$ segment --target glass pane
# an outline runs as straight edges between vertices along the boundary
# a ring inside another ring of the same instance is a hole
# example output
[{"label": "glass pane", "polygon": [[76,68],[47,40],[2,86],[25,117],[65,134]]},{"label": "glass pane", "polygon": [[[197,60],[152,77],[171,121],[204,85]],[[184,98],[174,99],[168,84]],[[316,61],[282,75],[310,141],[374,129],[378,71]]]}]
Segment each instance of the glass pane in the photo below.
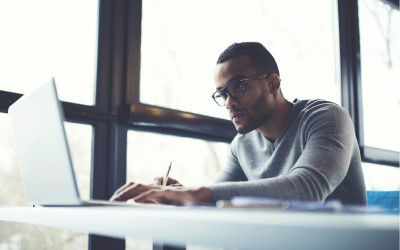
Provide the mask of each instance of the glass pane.
[{"label": "glass pane", "polygon": [[400,26],[400,15],[399,11],[384,3],[384,1],[370,0],[359,0],[359,7],[360,33],[362,83],[364,138],[365,145],[396,151],[400,151],[400,83],[399,79],[400,73],[400,38],[399,34]]},{"label": "glass pane", "polygon": [[88,234],[49,227],[39,226],[35,225],[0,221],[0,249],[5,250],[14,250],[37,249],[43,250],[52,249],[72,250],[81,249],[88,249]]},{"label": "glass pane", "polygon": [[142,132],[128,131],[127,162],[127,180],[137,181],[143,183],[152,183],[154,177],[163,176],[167,170],[168,166],[172,161],[172,167],[170,172],[170,176],[178,180],[185,186],[193,186],[211,184],[221,168],[225,166],[229,145],[225,143],[209,142],[202,140],[172,136]]},{"label": "glass pane", "polygon": [[399,178],[400,174],[400,168],[390,166],[380,165],[369,163],[362,163],[366,186],[366,190],[377,191],[391,191],[400,190],[400,182]]},{"label": "glass pane", "polygon": [[190,1],[174,0],[145,0],[143,4],[141,62],[141,102],[218,117],[228,118],[225,109],[217,106],[210,96],[215,90],[213,75],[216,62],[221,52],[232,43],[244,41],[257,41],[263,43],[271,52],[277,61],[281,73],[283,94],[290,100],[294,99],[323,98],[340,104],[340,84],[338,80],[336,31],[336,1],[307,0],[303,1],[277,1],[205,0]]},{"label": "glass pane", "polygon": [[[0,181],[2,188],[0,188],[0,206],[30,206],[26,200],[24,189],[21,178],[15,149],[13,139],[10,120],[9,120],[7,115],[3,113],[0,113],[0,167]],[[9,191],[12,190],[12,193]]]},{"label": "glass pane", "polygon": [[[7,222],[0,221],[0,249],[87,249],[88,243],[88,235],[83,233],[32,225]],[[0,207],[21,206],[29,206],[27,201],[18,165],[16,152],[14,145],[10,122],[6,113],[0,113],[0,181],[1,185],[0,194]],[[66,123],[66,131],[77,178],[78,187],[83,198],[88,198],[90,191],[90,177],[92,134],[92,127],[88,125]],[[20,248],[14,248],[20,246]]]},{"label": "glass pane", "polygon": [[83,1],[77,0],[66,1],[40,0],[35,1],[27,0],[18,1],[0,1],[0,28],[1,32],[0,47],[0,66],[1,70],[0,79],[0,90],[22,93],[29,92],[36,87],[54,77],[58,86],[60,98],[66,101],[90,105],[94,104],[94,88],[96,79],[97,53],[98,9],[98,0],[87,0]]},{"label": "glass pane", "polygon": [[92,126],[82,124],[66,122],[64,124],[72,159],[78,187],[81,198],[86,200],[90,198],[90,188],[92,157],[92,146],[93,140],[92,136],[93,134],[93,130]]}]

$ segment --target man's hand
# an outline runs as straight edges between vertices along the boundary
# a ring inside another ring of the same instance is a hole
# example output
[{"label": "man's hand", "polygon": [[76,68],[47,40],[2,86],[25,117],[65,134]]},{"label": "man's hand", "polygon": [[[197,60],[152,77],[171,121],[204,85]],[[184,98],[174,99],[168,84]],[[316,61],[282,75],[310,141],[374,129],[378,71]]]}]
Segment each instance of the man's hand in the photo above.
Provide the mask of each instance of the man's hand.
[{"label": "man's hand", "polygon": [[162,186],[146,185],[138,183],[130,182],[118,189],[110,199],[112,201],[126,201],[131,199],[135,202],[142,203],[147,203],[164,204],[181,206],[189,204],[193,204],[204,203],[212,202],[212,198],[211,191],[208,187],[201,187],[191,188],[179,186]]},{"label": "man's hand", "polygon": [[[178,181],[170,177],[168,177],[167,180],[166,186],[182,186],[180,187],[184,186]],[[155,179],[154,177],[153,184],[157,186],[161,186],[163,185],[162,181],[163,182],[164,177],[156,177]]]}]

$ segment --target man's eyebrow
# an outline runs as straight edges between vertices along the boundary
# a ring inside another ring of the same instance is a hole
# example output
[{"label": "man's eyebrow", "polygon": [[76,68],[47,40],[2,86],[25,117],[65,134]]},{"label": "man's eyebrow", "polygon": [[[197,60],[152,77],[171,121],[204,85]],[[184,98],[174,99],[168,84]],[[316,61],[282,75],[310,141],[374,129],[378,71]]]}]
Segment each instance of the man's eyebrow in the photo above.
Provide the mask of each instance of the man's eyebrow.
[{"label": "man's eyebrow", "polygon": [[237,80],[240,80],[246,77],[243,75],[238,75],[232,78],[222,87],[217,88],[217,90],[223,89],[224,88],[230,83]]}]

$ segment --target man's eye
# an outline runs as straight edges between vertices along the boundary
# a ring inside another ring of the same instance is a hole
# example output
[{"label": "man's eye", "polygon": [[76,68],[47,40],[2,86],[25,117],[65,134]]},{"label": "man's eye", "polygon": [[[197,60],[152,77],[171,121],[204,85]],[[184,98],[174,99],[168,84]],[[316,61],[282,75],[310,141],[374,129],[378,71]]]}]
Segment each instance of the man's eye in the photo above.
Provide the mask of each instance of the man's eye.
[{"label": "man's eye", "polygon": [[216,92],[215,97],[218,98],[226,98],[226,95],[228,95],[224,92]]},{"label": "man's eye", "polygon": [[236,81],[238,82],[233,82],[229,87],[229,92],[234,95],[236,95],[238,93],[242,92],[243,87],[242,86],[242,82],[240,81]]}]

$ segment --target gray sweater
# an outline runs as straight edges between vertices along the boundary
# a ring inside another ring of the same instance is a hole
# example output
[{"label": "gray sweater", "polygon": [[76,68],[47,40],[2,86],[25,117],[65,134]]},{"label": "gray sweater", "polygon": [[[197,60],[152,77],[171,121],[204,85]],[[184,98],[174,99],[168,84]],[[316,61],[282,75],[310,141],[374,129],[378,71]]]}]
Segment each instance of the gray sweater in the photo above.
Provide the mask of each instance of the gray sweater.
[{"label": "gray sweater", "polygon": [[324,201],[330,199],[340,200],[343,204],[366,204],[366,193],[364,179],[361,164],[360,153],[351,118],[343,108],[334,103],[322,100],[295,100],[293,108],[281,133],[274,143],[264,137],[257,129],[245,134],[238,134],[232,142],[227,165],[218,176],[215,184],[211,185],[211,189],[214,200],[227,200],[237,196],[258,196],[283,199],[311,201]]}]

